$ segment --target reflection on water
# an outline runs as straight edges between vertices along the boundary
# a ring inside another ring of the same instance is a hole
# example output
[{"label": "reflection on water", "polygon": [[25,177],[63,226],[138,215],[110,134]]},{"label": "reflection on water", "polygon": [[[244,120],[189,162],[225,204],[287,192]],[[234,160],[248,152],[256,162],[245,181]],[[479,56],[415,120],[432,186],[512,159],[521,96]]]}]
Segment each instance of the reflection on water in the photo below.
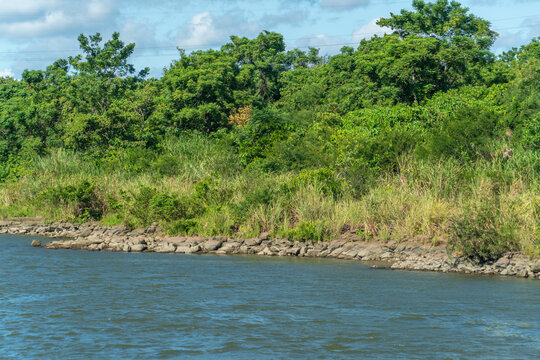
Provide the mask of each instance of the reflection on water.
[{"label": "reflection on water", "polygon": [[318,259],[199,256],[164,254],[138,254],[55,251],[29,247],[31,238],[0,236],[0,358],[68,358],[73,359],[132,358],[233,358],[238,359],[273,358],[388,358],[461,358],[482,359],[505,358],[535,359],[540,352],[540,281],[428,273],[375,270],[361,263]]}]

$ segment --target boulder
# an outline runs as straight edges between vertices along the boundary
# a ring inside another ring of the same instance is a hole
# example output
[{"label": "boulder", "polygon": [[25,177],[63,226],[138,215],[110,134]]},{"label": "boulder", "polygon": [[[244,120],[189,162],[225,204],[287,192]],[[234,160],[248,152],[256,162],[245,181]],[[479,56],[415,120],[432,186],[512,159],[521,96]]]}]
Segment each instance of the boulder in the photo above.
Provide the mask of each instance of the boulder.
[{"label": "boulder", "polygon": [[534,273],[540,273],[540,260],[538,260],[531,264],[530,270]]},{"label": "boulder", "polygon": [[215,239],[211,239],[207,241],[206,241],[203,246],[206,251],[214,251],[218,249],[222,245],[222,241],[220,240]]},{"label": "boulder", "polygon": [[186,250],[186,254],[192,254],[200,252],[202,249],[200,245],[193,245],[195,246],[191,246],[187,252]]},{"label": "boulder", "polygon": [[141,252],[147,249],[146,245],[144,244],[133,244],[135,245],[131,246],[131,251],[134,252]]},{"label": "boulder", "polygon": [[190,253],[190,248],[192,247],[188,244],[182,244],[177,246],[175,252],[178,253]]},{"label": "boulder", "polygon": [[154,248],[154,252],[161,253],[170,253],[175,252],[176,248],[176,246],[172,244],[167,242],[164,242],[159,244]]},{"label": "boulder", "polygon": [[42,244],[40,240],[34,240],[31,242],[31,246],[34,247],[41,247]]},{"label": "boulder", "polygon": [[250,247],[255,246],[261,245],[262,239],[257,238],[253,238],[251,239],[246,239],[244,242],[245,245]]},{"label": "boulder", "polygon": [[262,251],[258,252],[257,255],[268,256],[274,256],[275,254],[267,247],[265,247]]},{"label": "boulder", "polygon": [[219,254],[230,254],[234,252],[238,249],[240,248],[240,243],[236,242],[224,242],[221,247],[217,252]]}]

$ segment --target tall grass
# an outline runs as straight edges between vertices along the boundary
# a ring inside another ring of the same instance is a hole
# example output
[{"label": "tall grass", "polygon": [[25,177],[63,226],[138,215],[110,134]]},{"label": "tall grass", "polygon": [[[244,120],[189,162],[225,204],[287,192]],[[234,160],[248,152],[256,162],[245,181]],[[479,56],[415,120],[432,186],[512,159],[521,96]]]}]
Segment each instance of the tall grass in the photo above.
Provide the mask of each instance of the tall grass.
[{"label": "tall grass", "polygon": [[[97,219],[108,225],[124,223],[134,227],[156,220],[166,232],[175,233],[251,237],[269,231],[273,236],[304,240],[325,240],[337,237],[344,232],[354,232],[366,240],[385,241],[413,241],[435,244],[448,244],[455,250],[466,252],[468,241],[484,234],[499,234],[504,243],[492,251],[518,250],[538,257],[540,250],[539,153],[517,148],[511,158],[496,157],[463,164],[452,158],[435,161],[404,156],[400,161],[398,170],[373,178],[359,194],[344,180],[338,193],[328,192],[323,180],[291,172],[270,174],[251,168],[243,171],[230,147],[202,136],[187,136],[180,138],[170,138],[163,142],[162,148],[148,155],[153,157],[152,166],[144,171],[132,171],[126,163],[123,167],[109,167],[105,162],[93,161],[62,149],[36,160],[30,173],[14,183],[8,183],[0,188],[0,214],[2,218],[42,215],[49,219],[90,220],[79,215],[86,205],[72,189],[86,182],[92,186],[81,191],[91,192],[94,200],[103,206],[103,216]],[[145,187],[156,190],[142,203],[139,196]],[[64,201],[52,201],[49,194],[64,194]],[[142,219],[133,214],[146,212],[150,219]],[[167,211],[173,212],[171,206],[182,207],[170,217]],[[143,211],[134,211],[138,205]]]}]

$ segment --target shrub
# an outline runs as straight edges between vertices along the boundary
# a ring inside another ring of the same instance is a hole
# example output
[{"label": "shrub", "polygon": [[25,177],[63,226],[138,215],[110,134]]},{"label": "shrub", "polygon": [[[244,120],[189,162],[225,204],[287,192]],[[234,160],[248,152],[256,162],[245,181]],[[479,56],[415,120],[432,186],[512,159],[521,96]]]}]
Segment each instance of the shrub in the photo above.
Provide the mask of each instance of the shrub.
[{"label": "shrub", "polygon": [[479,107],[467,107],[457,110],[453,115],[442,120],[440,124],[432,129],[425,142],[418,149],[419,155],[433,158],[448,157],[453,157],[464,160],[474,160],[479,157],[488,159],[490,152],[489,146],[496,132],[497,124],[497,118],[494,113],[483,108]]},{"label": "shrub", "polygon": [[499,220],[500,216],[498,208],[493,204],[485,204],[481,208],[467,211],[459,217],[453,219],[451,223],[451,232],[448,245],[452,249],[460,252],[464,255],[479,262],[484,262],[495,261],[507,252],[516,250],[520,247],[515,236],[515,227],[510,224],[500,224]]},{"label": "shrub", "polygon": [[41,193],[41,199],[53,206],[66,206],[72,208],[72,215],[75,219],[82,220],[97,220],[101,219],[105,210],[105,203],[97,193],[94,185],[87,181],[82,181],[81,183],[73,185],[59,185],[51,187]]},{"label": "shrub", "polygon": [[147,226],[153,222],[174,222],[180,220],[192,219],[205,210],[194,198],[186,196],[180,197],[174,194],[169,194],[160,192],[155,188],[142,185],[136,193],[128,194],[123,194],[126,199],[127,212],[141,225]]},{"label": "shrub", "polygon": [[315,221],[307,221],[299,222],[296,227],[287,231],[287,237],[292,240],[299,241],[310,241],[314,242],[326,240],[329,236],[330,232],[327,226],[320,220]]},{"label": "shrub", "polygon": [[302,170],[299,175],[282,185],[282,189],[289,193],[297,191],[301,187],[309,185],[317,186],[324,194],[336,197],[340,197],[348,187],[348,185],[343,178],[338,177],[334,170],[326,168],[322,168],[314,170]]},{"label": "shrub", "polygon": [[231,205],[231,212],[235,221],[240,222],[246,219],[250,214],[253,209],[261,205],[266,206],[272,203],[276,196],[276,192],[274,189],[266,187],[257,187],[251,191],[247,192],[244,199],[238,202]]}]

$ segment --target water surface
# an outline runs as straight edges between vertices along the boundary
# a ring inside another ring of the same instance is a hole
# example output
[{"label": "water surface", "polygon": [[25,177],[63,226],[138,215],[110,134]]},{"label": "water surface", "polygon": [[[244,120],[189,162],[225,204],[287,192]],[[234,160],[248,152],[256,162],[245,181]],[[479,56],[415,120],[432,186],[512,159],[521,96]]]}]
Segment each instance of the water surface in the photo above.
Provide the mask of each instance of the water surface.
[{"label": "water surface", "polygon": [[362,359],[414,359],[418,358],[457,359],[536,359],[540,353],[540,281],[434,273],[375,270],[359,262],[322,259],[276,258],[137,253],[133,254],[60,250],[56,251],[29,247],[32,238],[1,235],[0,240],[0,359],[22,358],[117,359],[179,358],[210,359]]}]

